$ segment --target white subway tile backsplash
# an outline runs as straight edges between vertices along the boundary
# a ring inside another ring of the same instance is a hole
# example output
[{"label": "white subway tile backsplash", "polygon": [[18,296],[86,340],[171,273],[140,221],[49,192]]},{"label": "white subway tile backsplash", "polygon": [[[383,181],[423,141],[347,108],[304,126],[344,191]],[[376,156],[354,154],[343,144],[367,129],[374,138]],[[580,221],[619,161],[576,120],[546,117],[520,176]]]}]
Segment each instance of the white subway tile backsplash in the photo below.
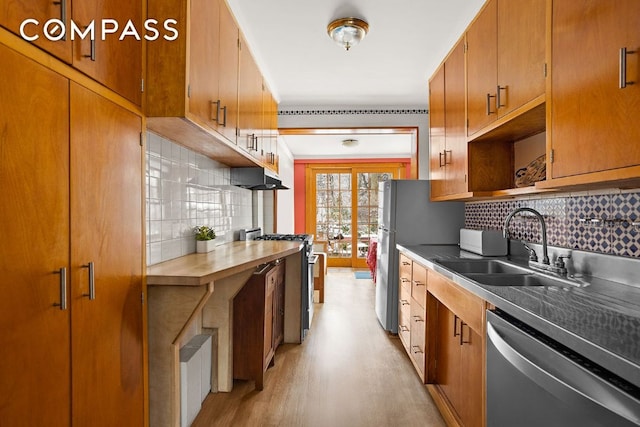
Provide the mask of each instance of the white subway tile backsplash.
[{"label": "white subway tile backsplash", "polygon": [[195,240],[192,229],[198,225],[208,225],[213,226],[221,242],[232,240],[235,230],[252,226],[252,191],[230,185],[230,168],[150,132],[147,136],[146,192],[147,196],[147,264],[150,265],[195,252]]}]

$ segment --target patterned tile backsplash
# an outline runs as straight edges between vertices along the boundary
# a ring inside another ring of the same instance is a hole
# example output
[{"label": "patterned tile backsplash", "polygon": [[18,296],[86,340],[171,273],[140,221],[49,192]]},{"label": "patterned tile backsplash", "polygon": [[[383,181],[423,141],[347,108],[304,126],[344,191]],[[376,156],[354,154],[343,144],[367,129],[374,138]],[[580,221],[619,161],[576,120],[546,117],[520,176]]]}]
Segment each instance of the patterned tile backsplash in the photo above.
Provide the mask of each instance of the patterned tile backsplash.
[{"label": "patterned tile backsplash", "polygon": [[[502,201],[469,202],[465,204],[465,227],[473,229],[502,229],[505,218],[513,210],[520,207],[530,207],[541,213],[546,220],[549,245],[613,255],[640,258],[640,194],[639,190],[629,191],[612,190],[608,191],[558,195],[550,197],[521,199]],[[512,238],[541,244],[541,230],[537,218],[522,212],[513,218],[509,227]]]},{"label": "patterned tile backsplash", "polygon": [[208,225],[213,227],[220,242],[231,241],[235,230],[252,226],[252,191],[230,185],[230,170],[228,166],[221,164],[150,132],[147,135],[146,172],[147,266],[195,252],[195,240],[192,229],[198,225]]}]

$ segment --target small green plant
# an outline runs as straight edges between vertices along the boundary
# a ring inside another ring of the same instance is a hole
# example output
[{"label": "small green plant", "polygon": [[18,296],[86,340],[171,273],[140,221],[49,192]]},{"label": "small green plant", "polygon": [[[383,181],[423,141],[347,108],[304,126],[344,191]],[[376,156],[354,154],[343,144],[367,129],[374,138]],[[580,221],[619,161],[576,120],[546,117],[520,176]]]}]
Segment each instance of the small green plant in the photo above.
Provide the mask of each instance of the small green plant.
[{"label": "small green plant", "polygon": [[196,240],[201,241],[205,241],[215,239],[216,235],[214,230],[210,227],[206,226],[196,226],[194,229]]}]

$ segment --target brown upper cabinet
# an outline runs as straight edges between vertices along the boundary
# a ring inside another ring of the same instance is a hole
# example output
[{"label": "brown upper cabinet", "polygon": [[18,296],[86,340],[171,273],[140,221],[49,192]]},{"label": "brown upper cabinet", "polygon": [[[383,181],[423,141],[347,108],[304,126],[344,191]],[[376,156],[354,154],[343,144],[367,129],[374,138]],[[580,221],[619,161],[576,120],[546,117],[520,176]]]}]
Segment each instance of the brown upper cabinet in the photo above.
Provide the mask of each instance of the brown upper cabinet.
[{"label": "brown upper cabinet", "polygon": [[33,36],[38,35],[38,39],[32,43],[41,48],[67,63],[71,65],[72,59],[72,46],[70,37],[66,37],[62,40],[54,41],[42,36],[42,24],[51,19],[58,19],[64,22],[66,27],[69,27],[71,16],[71,0],[62,0],[58,1],[44,0],[18,0],[14,1],[3,1],[0,7],[0,25],[20,36],[20,27],[23,21],[28,18],[37,20],[40,24],[40,28],[33,25],[26,25],[24,31],[29,36]]},{"label": "brown upper cabinet", "polygon": [[177,28],[180,35],[177,41],[158,40],[148,43],[148,66],[146,107],[148,129],[230,166],[270,166],[263,161],[259,145],[263,120],[266,114],[277,114],[277,109],[263,110],[263,77],[242,35],[231,11],[223,0],[192,0],[182,3],[169,0],[153,0],[149,2],[149,16],[160,21],[172,17],[178,21]]},{"label": "brown upper cabinet", "polygon": [[431,152],[430,157],[431,183],[431,196],[436,197],[467,192],[467,147],[465,119],[464,39],[460,39],[439,69],[430,81],[430,136]]},{"label": "brown upper cabinet", "polygon": [[621,0],[613,2],[605,0],[554,0],[552,12],[551,45],[551,80],[550,84],[551,108],[548,117],[548,176],[558,184],[605,183],[613,181],[635,180],[636,185],[640,176],[640,127],[637,122],[637,113],[640,109],[640,2],[636,0]]},{"label": "brown upper cabinet", "polygon": [[522,0],[515,2],[511,0],[489,0],[467,31],[467,90],[468,136],[471,137],[492,123],[523,107],[525,111],[531,108],[528,103],[545,94],[545,22],[546,0]]},{"label": "brown upper cabinet", "polygon": [[[130,1],[106,0],[99,2],[88,0],[73,0],[73,8],[71,0],[48,1],[40,0],[16,0],[5,2],[0,7],[0,25],[19,35],[21,24],[27,19],[38,21],[24,26],[24,34],[29,37],[39,37],[32,43],[67,63],[139,106],[142,99],[142,43],[133,36],[127,36],[120,40],[122,32],[130,19],[141,38],[144,30],[141,1]],[[82,32],[92,23],[94,31],[93,36],[87,34],[83,38],[76,36],[75,40],[71,42],[71,20]],[[53,26],[46,24],[50,19],[57,19],[65,23],[64,38],[62,29],[49,37],[45,35],[45,28],[52,30]],[[107,23],[108,28],[118,25],[114,33],[102,37],[102,22],[107,19],[112,20],[115,24]],[[56,42],[50,39],[58,36],[63,37]]]},{"label": "brown upper cabinet", "polygon": [[505,141],[478,141],[468,144],[466,135],[464,53],[464,38],[458,42],[430,81],[430,149],[431,199],[436,200],[444,200],[474,197],[478,192],[513,187],[512,143]]}]

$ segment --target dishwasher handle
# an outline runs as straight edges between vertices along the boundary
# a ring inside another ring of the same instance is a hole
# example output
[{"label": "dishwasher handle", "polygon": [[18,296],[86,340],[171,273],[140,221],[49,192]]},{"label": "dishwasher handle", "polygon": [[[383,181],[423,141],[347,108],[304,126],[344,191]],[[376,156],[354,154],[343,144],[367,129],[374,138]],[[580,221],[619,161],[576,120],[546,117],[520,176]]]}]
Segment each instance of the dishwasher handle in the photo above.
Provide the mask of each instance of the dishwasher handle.
[{"label": "dishwasher handle", "polygon": [[[581,366],[571,361],[519,329],[515,332],[525,336],[535,348],[531,352],[536,354],[536,358],[526,356],[523,350],[518,350],[508,343],[506,337],[513,331],[498,332],[499,326],[494,326],[489,319],[487,325],[487,337],[496,350],[513,366],[545,390],[565,402],[572,402],[585,408],[585,403],[594,411],[601,415],[608,412],[613,416],[623,417],[636,425],[640,423],[639,402],[635,399],[613,385]],[[546,367],[542,361],[548,362]],[[510,327],[517,328],[510,323]]]}]

